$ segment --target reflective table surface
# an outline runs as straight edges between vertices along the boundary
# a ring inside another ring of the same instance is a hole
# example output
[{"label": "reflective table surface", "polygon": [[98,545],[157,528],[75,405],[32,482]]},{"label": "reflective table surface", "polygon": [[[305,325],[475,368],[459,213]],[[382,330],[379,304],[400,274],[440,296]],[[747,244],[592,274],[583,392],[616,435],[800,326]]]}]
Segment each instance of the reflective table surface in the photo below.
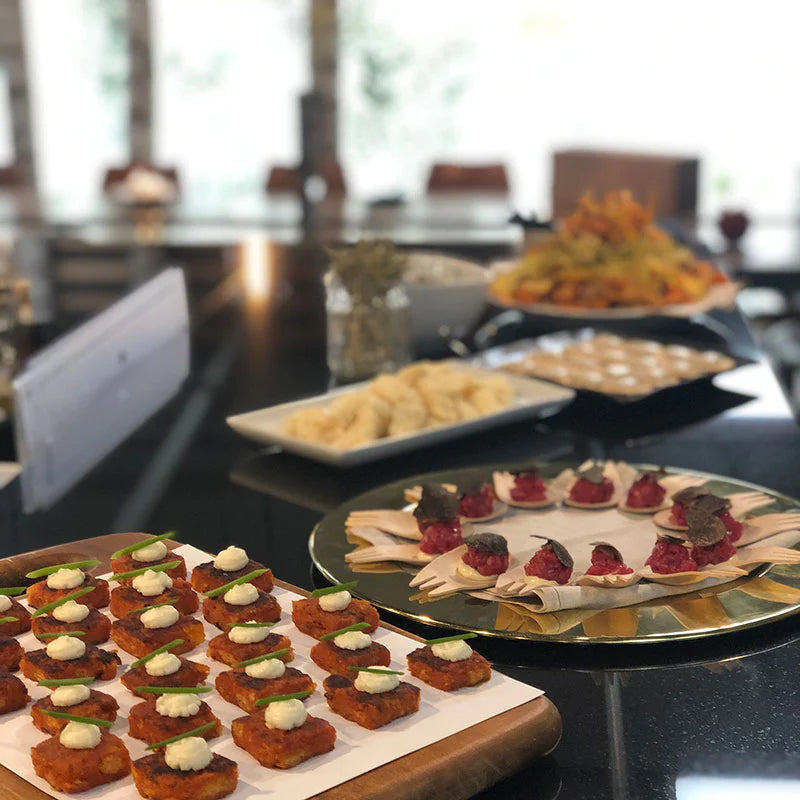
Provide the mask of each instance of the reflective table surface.
[{"label": "reflective table surface", "polygon": [[[119,530],[163,531],[175,527],[183,540],[215,552],[229,543],[240,544],[284,579],[308,588],[325,582],[313,569],[306,549],[310,531],[325,513],[356,494],[411,475],[463,466],[530,460],[579,460],[604,457],[693,468],[760,484],[800,498],[800,433],[779,386],[738,312],[722,313],[700,325],[682,323],[680,333],[708,346],[731,347],[755,360],[755,364],[627,407],[583,396],[551,418],[508,426],[357,469],[339,470],[251,444],[232,433],[223,422],[228,415],[324,391],[331,383],[325,366],[322,276],[326,260],[318,247],[269,245],[253,259],[253,243],[235,244],[232,252],[207,253],[213,264],[231,258],[241,290],[218,297],[219,286],[198,289],[194,310],[193,373],[179,395],[51,509],[27,517],[21,514],[16,483],[0,492],[3,555]],[[767,791],[774,797],[800,797],[800,730],[796,724],[800,618],[793,617],[758,629],[698,641],[627,647],[481,640],[477,646],[504,672],[543,688],[562,712],[565,736],[553,755],[481,796],[488,798],[730,798],[731,785],[749,777],[748,796]],[[526,320],[502,335],[514,338],[553,330],[553,321]],[[389,621],[431,637],[433,630],[400,618]],[[166,262],[162,251],[153,252],[152,270]],[[187,255],[187,278],[193,295],[193,267]],[[220,281],[231,280],[220,268]]]}]

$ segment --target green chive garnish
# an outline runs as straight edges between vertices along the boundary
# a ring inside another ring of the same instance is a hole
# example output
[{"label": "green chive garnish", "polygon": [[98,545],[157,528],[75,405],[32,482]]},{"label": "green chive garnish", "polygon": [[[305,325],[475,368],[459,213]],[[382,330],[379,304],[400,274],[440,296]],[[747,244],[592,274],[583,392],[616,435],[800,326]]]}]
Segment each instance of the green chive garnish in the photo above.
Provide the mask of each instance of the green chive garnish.
[{"label": "green chive garnish", "polygon": [[110,728],[114,724],[112,721],[88,717],[84,717],[67,713],[53,711],[46,709],[41,709],[42,713],[60,719],[64,719],[97,726]]},{"label": "green chive garnish", "polygon": [[343,591],[348,591],[354,588],[358,585],[358,580],[346,583],[324,588],[313,590],[310,596],[314,598]]},{"label": "green chive garnish", "polygon": [[211,686],[201,686],[190,687],[180,686],[163,687],[155,686],[139,686],[134,689],[135,692],[161,694],[192,694],[203,693],[211,691]]},{"label": "green chive garnish", "polygon": [[176,531],[169,531],[169,532],[146,539],[123,548],[111,554],[111,558],[118,558],[148,546],[162,540],[174,538]]},{"label": "green chive garnish", "polygon": [[0,588],[0,595],[9,596],[13,596],[20,595],[26,593],[27,587],[21,586],[23,587],[4,587]]},{"label": "green chive garnish", "polygon": [[130,668],[135,668],[143,664],[160,654],[167,652],[175,647],[184,643],[183,639],[178,638],[167,643],[131,663]]},{"label": "green chive garnish", "polygon": [[86,631],[74,630],[76,631],[66,631],[58,633],[42,633],[38,634],[37,638],[42,639],[52,639],[57,638],[63,636],[67,636],[78,637],[86,635]]},{"label": "green chive garnish", "polygon": [[426,641],[425,644],[430,645],[469,639],[478,637],[476,633],[465,633],[451,636],[432,639]]},{"label": "green chive garnish", "polygon": [[19,621],[18,620],[18,618],[13,616],[6,616],[4,617],[0,617],[0,624],[2,624]]},{"label": "green chive garnish", "polygon": [[210,722],[192,730],[147,746],[146,750],[154,750],[159,748],[189,737],[195,736],[213,728],[218,723],[214,722]]},{"label": "green chive garnish", "polygon": [[124,579],[131,578],[141,575],[148,571],[161,572],[172,569],[180,565],[181,561],[175,559],[174,561],[166,562],[160,564],[156,564],[138,569],[111,575],[109,580],[119,581]]},{"label": "green chive garnish", "polygon": [[255,628],[271,627],[277,623],[271,622],[240,622],[238,623],[228,623],[229,627]]},{"label": "green chive garnish", "polygon": [[101,564],[99,560],[94,559],[82,561],[58,564],[43,568],[27,573],[25,577],[31,579],[35,579],[45,577],[55,573],[60,569],[87,569],[95,567]]},{"label": "green chive garnish", "polygon": [[141,607],[141,608],[134,609],[126,613],[126,616],[133,614],[138,614],[143,613],[152,609],[161,607],[174,605],[178,602],[179,598],[174,599],[170,600],[160,603]]},{"label": "green chive garnish", "polygon": [[312,690],[305,690],[305,691],[288,694],[274,696],[261,698],[255,701],[254,705],[259,707],[276,702],[280,702],[295,699],[304,699],[312,694]]},{"label": "green chive garnish", "polygon": [[66,686],[77,685],[87,685],[92,683],[95,679],[90,676],[82,677],[58,679],[47,679],[38,682],[37,686],[50,687]]},{"label": "green chive garnish", "polygon": [[32,613],[31,617],[39,617],[68,602],[74,600],[91,592],[96,588],[93,586],[86,586],[59,599],[46,604],[40,607]]},{"label": "green chive garnish", "polygon": [[205,593],[205,596],[209,598],[215,597],[225,593],[230,589],[237,585],[247,583],[260,576],[268,571],[266,568],[254,570],[249,573],[221,586],[211,590]]},{"label": "green chive garnish", "polygon": [[397,671],[388,669],[384,669],[369,667],[348,666],[348,670],[360,672],[367,672],[372,674],[393,675],[400,675],[405,674],[401,671]]},{"label": "green chive garnish", "polygon": [[267,660],[278,658],[290,652],[290,648],[287,647],[259,656],[239,662],[234,666],[237,668],[241,668]]},{"label": "green chive garnish", "polygon": [[370,627],[370,624],[366,622],[359,622],[319,637],[320,641],[331,640],[346,632],[363,630]]}]

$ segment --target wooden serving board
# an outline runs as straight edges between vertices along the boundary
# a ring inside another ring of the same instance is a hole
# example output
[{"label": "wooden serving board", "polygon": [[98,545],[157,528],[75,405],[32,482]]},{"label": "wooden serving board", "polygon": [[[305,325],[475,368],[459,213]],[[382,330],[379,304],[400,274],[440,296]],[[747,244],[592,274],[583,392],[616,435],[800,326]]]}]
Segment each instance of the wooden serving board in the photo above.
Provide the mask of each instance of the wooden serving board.
[{"label": "wooden serving board", "polygon": [[[558,710],[546,697],[540,697],[366,773],[315,796],[315,800],[349,800],[357,796],[361,800],[423,800],[443,795],[450,800],[464,800],[526,767],[555,748],[561,736],[561,720]],[[118,533],[79,541],[14,556],[0,560],[0,586],[23,585],[25,573],[47,565],[92,558],[102,562],[93,572],[99,574],[108,573],[111,553],[148,535],[141,533]],[[49,796],[0,764],[0,784],[3,800],[48,800]],[[278,586],[305,596],[309,592],[276,579]],[[383,622],[382,626],[416,640],[422,639]],[[166,541],[171,550],[182,543]]]}]

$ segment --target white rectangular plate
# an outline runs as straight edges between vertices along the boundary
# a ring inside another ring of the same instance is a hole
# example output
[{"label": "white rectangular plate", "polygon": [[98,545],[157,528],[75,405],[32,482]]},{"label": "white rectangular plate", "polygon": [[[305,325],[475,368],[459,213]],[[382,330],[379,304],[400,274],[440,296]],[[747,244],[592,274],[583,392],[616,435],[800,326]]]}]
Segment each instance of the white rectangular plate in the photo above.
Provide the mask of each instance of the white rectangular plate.
[{"label": "white rectangular plate", "polygon": [[[240,434],[261,443],[278,444],[285,450],[313,460],[341,467],[350,467],[370,462],[526,418],[554,412],[573,399],[575,392],[570,389],[532,378],[506,375],[514,391],[514,401],[507,409],[464,422],[434,427],[410,434],[383,438],[362,446],[345,450],[287,435],[282,430],[285,419],[296,411],[302,409],[328,406],[334,398],[363,389],[368,383],[350,385],[318,396],[265,408],[227,418],[227,423]],[[459,362],[451,362],[459,368],[482,374],[497,374]]]},{"label": "white rectangular plate", "polygon": [[[488,683],[451,693],[436,690],[406,673],[401,679],[420,688],[422,693],[419,712],[371,732],[331,712],[323,697],[322,682],[327,675],[310,660],[309,651],[316,641],[296,630],[291,622],[292,601],[301,597],[277,587],[272,591],[282,608],[282,617],[272,631],[290,636],[296,656],[291,665],[312,676],[318,688],[306,705],[310,714],[328,720],[338,732],[334,750],[288,770],[267,769],[233,743],[230,733],[231,722],[245,713],[213,692],[201,695],[224,725],[222,736],[209,742],[213,751],[239,763],[239,783],[230,800],[304,800],[405,755],[539,697],[544,691],[513,680],[494,670]],[[47,737],[31,725],[30,706],[0,718],[0,763],[52,797],[65,800],[75,796],[56,791],[34,773],[30,757],[30,748]],[[126,735],[126,718],[137,699],[116,680],[92,684],[97,690],[115,696],[121,707],[112,733],[121,736],[133,760],[147,754],[143,743]],[[391,649],[393,669],[406,669],[406,655],[421,645],[416,640],[380,627],[372,638]],[[86,800],[132,800],[139,797],[130,776],[78,795]],[[187,658],[207,665],[212,669],[206,684],[213,686],[217,675],[228,667],[207,658],[205,644],[186,654]],[[173,551],[184,556],[189,571],[210,557],[188,544]],[[29,632],[18,638],[27,651],[43,647]],[[46,696],[49,691],[26,681],[33,700]],[[207,641],[220,631],[204,622]],[[134,657],[119,652],[126,667]],[[112,642],[102,648],[116,650]],[[7,797],[0,786],[0,797]]]}]

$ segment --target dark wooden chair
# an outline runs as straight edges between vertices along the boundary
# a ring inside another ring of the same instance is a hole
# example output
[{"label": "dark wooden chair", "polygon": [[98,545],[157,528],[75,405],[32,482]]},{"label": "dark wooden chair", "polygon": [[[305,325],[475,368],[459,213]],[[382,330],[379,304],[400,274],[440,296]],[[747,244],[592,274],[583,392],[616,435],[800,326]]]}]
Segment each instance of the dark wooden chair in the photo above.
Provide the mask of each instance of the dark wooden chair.
[{"label": "dark wooden chair", "polygon": [[13,164],[11,165],[0,166],[0,188],[17,188],[21,186],[23,182],[23,177],[19,168]]},{"label": "dark wooden chair", "polygon": [[[270,194],[300,194],[302,190],[302,182],[299,167],[274,166],[270,169],[265,188],[266,192]],[[346,195],[347,191],[343,171],[338,161],[329,160],[323,162],[320,168],[320,175],[326,183],[328,195]]]},{"label": "dark wooden chair", "polygon": [[427,183],[427,193],[445,192],[449,193],[460,192],[464,193],[477,192],[509,193],[509,184],[506,167],[502,164],[469,165],[446,163],[435,163],[432,168]]},{"label": "dark wooden chair", "polygon": [[699,160],[695,158],[576,149],[556,152],[553,156],[552,213],[553,217],[562,217],[573,211],[579,198],[589,191],[597,198],[609,191],[629,188],[637,200],[643,203],[652,203],[657,217],[688,219],[696,214]]}]

